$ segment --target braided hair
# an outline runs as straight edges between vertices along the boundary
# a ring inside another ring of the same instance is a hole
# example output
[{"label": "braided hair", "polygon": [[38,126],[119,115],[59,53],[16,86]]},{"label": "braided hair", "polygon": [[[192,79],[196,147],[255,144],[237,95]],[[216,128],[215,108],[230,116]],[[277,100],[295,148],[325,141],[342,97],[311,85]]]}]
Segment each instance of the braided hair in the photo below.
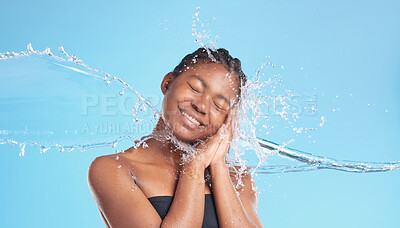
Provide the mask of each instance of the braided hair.
[{"label": "braided hair", "polygon": [[203,63],[215,63],[220,64],[225,67],[228,71],[237,75],[240,83],[239,88],[239,95],[241,91],[241,87],[245,85],[247,81],[247,77],[243,72],[241,68],[241,62],[238,58],[233,58],[226,49],[220,48],[215,50],[202,48],[199,48],[194,52],[185,56],[182,60],[179,65],[176,66],[172,73],[174,77],[178,77],[188,66],[192,66],[200,62]]}]

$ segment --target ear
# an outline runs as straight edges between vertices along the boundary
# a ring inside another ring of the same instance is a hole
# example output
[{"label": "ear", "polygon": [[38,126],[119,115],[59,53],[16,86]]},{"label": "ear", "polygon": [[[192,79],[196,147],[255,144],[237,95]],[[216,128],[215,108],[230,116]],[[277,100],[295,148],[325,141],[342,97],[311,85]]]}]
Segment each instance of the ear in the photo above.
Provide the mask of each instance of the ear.
[{"label": "ear", "polygon": [[161,90],[163,94],[164,95],[165,95],[168,89],[171,85],[175,77],[173,76],[172,72],[169,72],[169,73],[165,75],[162,81],[161,86]]}]

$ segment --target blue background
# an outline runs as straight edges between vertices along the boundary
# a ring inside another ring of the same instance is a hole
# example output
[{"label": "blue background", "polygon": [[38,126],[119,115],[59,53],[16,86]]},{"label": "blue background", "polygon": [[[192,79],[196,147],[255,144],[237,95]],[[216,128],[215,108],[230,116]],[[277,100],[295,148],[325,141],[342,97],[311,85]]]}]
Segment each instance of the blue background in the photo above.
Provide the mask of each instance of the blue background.
[{"label": "blue background", "polygon": [[[122,1],[16,1],[1,1],[0,16],[0,52],[24,50],[29,42],[38,50],[63,46],[70,53],[76,54],[89,65],[120,77],[143,93],[159,94],[159,83],[164,75],[173,68],[184,55],[198,48],[191,33],[192,22],[197,6],[201,7],[199,16],[213,35],[219,35],[218,46],[227,48],[232,55],[241,59],[246,73],[252,76],[269,55],[268,61],[285,67],[281,73],[285,86],[300,93],[315,92],[318,96],[318,115],[326,116],[327,122],[311,139],[301,136],[290,146],[316,154],[340,159],[370,161],[400,161],[398,142],[400,138],[400,3],[396,1],[252,1],[190,1],[175,2],[157,1],[142,2]],[[259,215],[265,227],[398,227],[400,223],[400,170],[382,173],[357,174],[326,170],[298,173],[290,173],[259,176],[258,184],[260,192]],[[113,153],[113,149],[98,149],[85,152],[33,154],[20,158],[16,149],[5,145],[0,145],[0,227],[99,227],[103,225],[86,183],[87,167],[96,156]]]}]

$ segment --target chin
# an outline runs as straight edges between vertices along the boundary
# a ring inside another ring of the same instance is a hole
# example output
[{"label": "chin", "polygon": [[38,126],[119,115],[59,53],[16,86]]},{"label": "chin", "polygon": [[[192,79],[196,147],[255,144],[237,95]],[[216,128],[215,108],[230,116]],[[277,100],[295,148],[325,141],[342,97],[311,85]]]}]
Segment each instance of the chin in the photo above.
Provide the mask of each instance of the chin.
[{"label": "chin", "polygon": [[[162,120],[163,120],[164,129],[175,137],[175,139],[188,144],[192,144],[197,142],[202,141],[209,137],[211,135],[204,135],[207,133],[200,130],[192,129],[189,127],[183,124],[179,123],[180,121],[179,119],[169,118],[171,116],[163,116]],[[175,123],[176,124],[171,124],[171,123]]]},{"label": "chin", "polygon": [[176,138],[177,139],[183,142],[191,144],[197,141],[199,141],[199,138],[197,137],[193,137],[193,133],[190,132],[185,129],[177,131],[178,130],[173,130],[172,133]]},{"label": "chin", "polygon": [[176,129],[172,130],[172,134],[176,137],[177,140],[190,144],[194,144],[194,143],[206,140],[210,135],[204,135],[204,132],[196,132],[192,130],[188,130],[187,128],[183,126],[179,126],[179,128],[174,128]]}]

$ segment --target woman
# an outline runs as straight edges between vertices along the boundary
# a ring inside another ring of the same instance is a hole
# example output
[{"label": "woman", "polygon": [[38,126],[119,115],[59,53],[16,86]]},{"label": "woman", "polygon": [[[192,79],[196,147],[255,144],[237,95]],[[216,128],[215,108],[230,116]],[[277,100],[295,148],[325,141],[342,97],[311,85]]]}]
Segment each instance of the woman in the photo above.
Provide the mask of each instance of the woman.
[{"label": "woman", "polygon": [[[234,122],[236,105],[240,98],[240,88],[246,83],[246,78],[241,69],[240,61],[230,56],[229,52],[224,49],[212,50],[202,48],[186,56],[173,72],[166,74],[161,84],[161,88],[164,98],[162,105],[162,114],[151,136],[145,140],[145,146],[131,148],[122,153],[99,157],[92,162],[88,172],[88,180],[91,192],[97,204],[103,219],[107,227],[246,227],[263,227],[257,215],[257,195],[253,190],[254,182],[250,175],[245,175],[241,178],[242,184],[239,189],[235,189],[236,175],[231,175],[225,159],[233,133],[232,126]],[[206,181],[205,175],[211,178]]]}]

